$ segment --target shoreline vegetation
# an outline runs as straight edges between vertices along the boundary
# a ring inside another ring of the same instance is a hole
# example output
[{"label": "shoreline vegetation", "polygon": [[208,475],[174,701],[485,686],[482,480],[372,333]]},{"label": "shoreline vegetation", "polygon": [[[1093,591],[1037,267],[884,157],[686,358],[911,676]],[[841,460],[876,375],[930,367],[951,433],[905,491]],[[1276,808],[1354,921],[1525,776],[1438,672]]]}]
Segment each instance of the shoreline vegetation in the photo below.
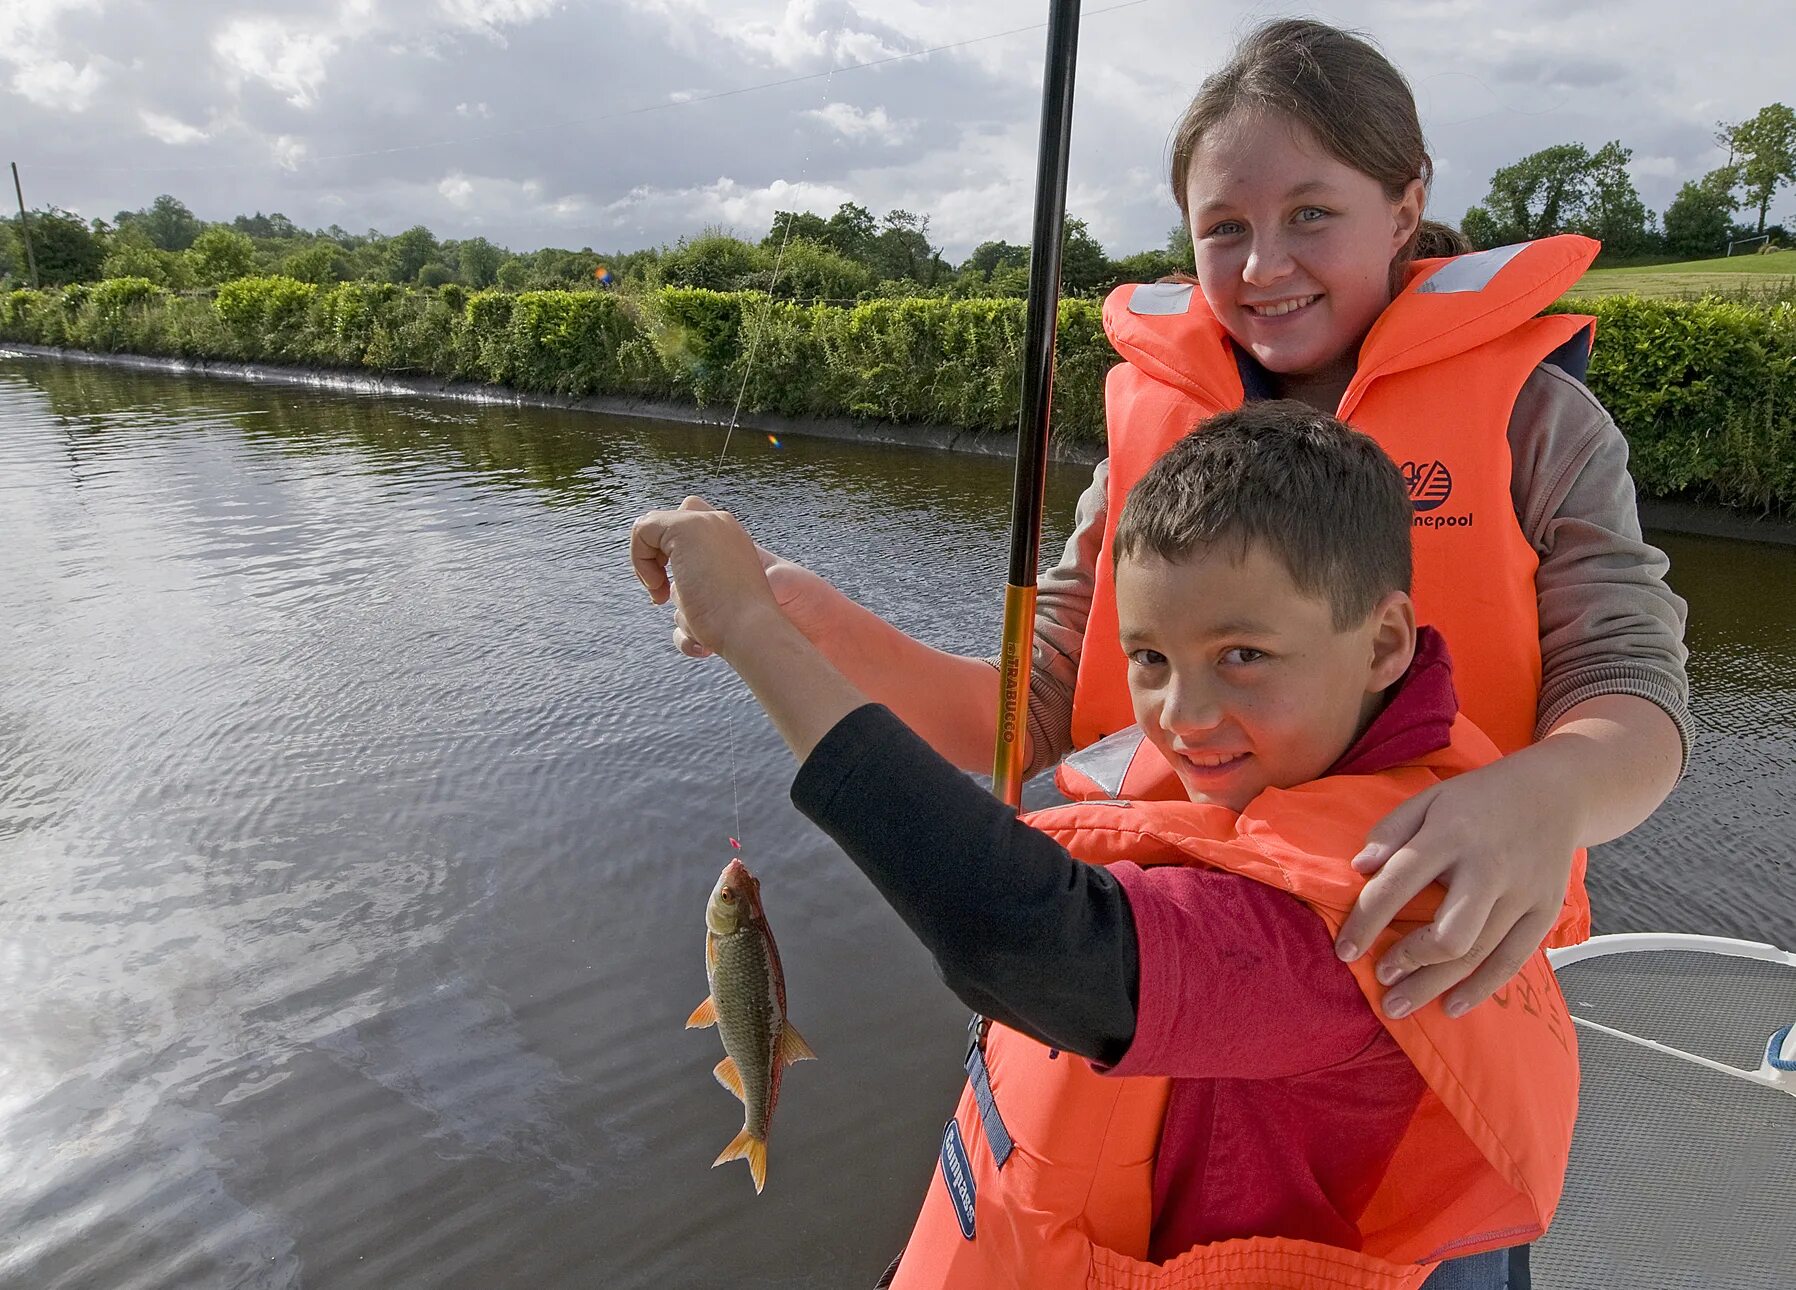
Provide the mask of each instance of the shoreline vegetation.
[{"label": "shoreline vegetation", "polygon": [[[322,286],[277,276],[238,278],[209,293],[177,293],[138,277],[0,295],[0,342],[94,354],[218,364],[277,364],[295,379],[321,385],[320,372],[379,383],[386,392],[541,400],[627,415],[727,421],[740,394],[744,425],[978,451],[1006,451],[1018,416],[1025,302],[1015,299],[876,299],[853,305],[775,300],[762,293],[662,287],[638,291],[479,291],[360,282]],[[1643,499],[1718,504],[1748,516],[1796,518],[1796,303],[1743,298],[1686,300],[1618,295],[1567,299],[1555,308],[1597,315],[1598,341],[1587,381],[1629,439],[1632,469]],[[1103,451],[1103,375],[1116,360],[1101,330],[1101,301],[1070,297],[1061,301],[1053,419],[1057,457],[1088,461]]]}]

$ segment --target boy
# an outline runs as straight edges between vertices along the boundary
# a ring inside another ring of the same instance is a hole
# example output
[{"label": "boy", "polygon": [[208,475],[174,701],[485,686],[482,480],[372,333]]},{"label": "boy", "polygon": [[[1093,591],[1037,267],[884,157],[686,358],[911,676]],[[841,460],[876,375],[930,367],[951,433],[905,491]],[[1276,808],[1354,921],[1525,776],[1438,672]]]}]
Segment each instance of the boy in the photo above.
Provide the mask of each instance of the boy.
[{"label": "boy", "polygon": [[[1576,1056],[1562,999],[1539,955],[1506,992],[1456,1021],[1432,1005],[1407,1018],[1382,1018],[1372,1006],[1374,955],[1343,965],[1331,941],[1363,882],[1348,866],[1368,827],[1395,804],[1496,752],[1457,712],[1444,643],[1415,624],[1409,595],[1411,506],[1399,472],[1370,439],[1299,403],[1261,402],[1213,417],[1153,466],[1131,493],[1115,538],[1117,604],[1138,731],[1175,767],[1188,802],[1080,803],[1018,820],[845,680],[778,611],[753,544],[727,514],[697,509],[644,515],[632,536],[634,568],[657,602],[675,593],[683,631],[722,655],[747,681],[800,761],[793,801],[838,842],[934,954],[946,983],[983,1016],[967,1058],[969,1081],[894,1286],[1418,1286],[1440,1260],[1533,1239],[1557,1204],[1576,1106]],[[1439,891],[1418,899],[1385,943],[1430,914]]]}]

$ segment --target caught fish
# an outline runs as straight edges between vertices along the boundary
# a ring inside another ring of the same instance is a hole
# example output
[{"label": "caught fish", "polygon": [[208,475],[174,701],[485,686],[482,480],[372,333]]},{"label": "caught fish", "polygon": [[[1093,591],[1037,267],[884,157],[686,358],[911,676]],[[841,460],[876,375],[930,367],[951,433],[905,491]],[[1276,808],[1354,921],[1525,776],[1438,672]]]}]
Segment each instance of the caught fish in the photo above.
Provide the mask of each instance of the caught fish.
[{"label": "caught fish", "polygon": [[758,1195],[763,1189],[766,1172],[766,1143],[785,1067],[816,1055],[787,1020],[785,986],[777,948],[761,907],[758,882],[739,859],[732,859],[722,872],[706,905],[706,968],[710,994],[687,1018],[687,1029],[717,1025],[726,1055],[713,1070],[718,1081],[744,1104],[744,1126],[713,1163],[713,1167],[733,1159],[747,1159]]}]

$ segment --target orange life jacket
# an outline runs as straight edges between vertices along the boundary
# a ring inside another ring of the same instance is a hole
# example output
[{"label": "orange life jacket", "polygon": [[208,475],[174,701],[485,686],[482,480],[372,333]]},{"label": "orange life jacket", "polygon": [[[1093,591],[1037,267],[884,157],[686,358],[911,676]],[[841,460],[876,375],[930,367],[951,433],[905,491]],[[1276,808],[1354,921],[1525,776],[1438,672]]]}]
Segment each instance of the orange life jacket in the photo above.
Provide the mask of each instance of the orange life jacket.
[{"label": "orange life jacket", "polygon": [[[1516,397],[1527,378],[1548,355],[1593,333],[1594,318],[1574,315],[1536,316],[1584,273],[1600,246],[1589,238],[1565,235],[1448,259],[1420,260],[1361,345],[1356,374],[1340,400],[1339,417],[1377,440],[1405,472],[1414,506],[1414,594],[1418,619],[1442,630],[1453,652],[1463,711],[1506,754],[1531,743],[1542,685],[1535,575],[1539,561],[1513,509],[1508,429]],[[1241,405],[1245,396],[1234,346],[1193,284],[1158,283],[1120,286],[1107,298],[1102,319],[1112,344],[1127,361],[1111,368],[1106,385],[1109,473],[1107,523],[1097,567],[1073,702],[1072,741],[1081,748],[1133,725],[1115,607],[1112,552],[1115,523],[1130,489],[1156,460],[1208,415]],[[1136,800],[1185,796],[1163,756],[1146,744],[1109,794]],[[1590,934],[1584,852],[1575,857],[1565,910],[1548,943],[1570,944]],[[1092,796],[1091,786],[1063,773],[1060,784],[1070,797]]]},{"label": "orange life jacket", "polygon": [[[1257,1237],[1201,1245],[1162,1264],[1147,1263],[1155,1158],[1171,1080],[1098,1075],[1089,1064],[994,1024],[969,1052],[969,1083],[945,1132],[940,1163],[892,1284],[895,1290],[1187,1290],[1312,1288],[1402,1290],[1420,1285],[1439,1260],[1534,1240],[1545,1230],[1561,1194],[1577,1106],[1578,1068],[1572,1024],[1545,955],[1537,952],[1522,973],[1489,1001],[1454,1021],[1434,1002],[1401,1021],[1378,1016],[1426,1082],[1427,1090],[1357,1221],[1359,1250],[1289,1238]],[[1370,825],[1401,801],[1452,774],[1495,759],[1496,749],[1461,716],[1449,747],[1376,775],[1341,776],[1262,794],[1241,814],[1187,801],[1079,803],[1033,814],[1028,819],[1088,863],[1206,864],[1250,877],[1300,897],[1337,932],[1364,882],[1347,865]],[[1435,887],[1418,898],[1353,971],[1369,1002],[1383,994],[1371,972],[1379,951],[1432,914],[1441,892]]]}]

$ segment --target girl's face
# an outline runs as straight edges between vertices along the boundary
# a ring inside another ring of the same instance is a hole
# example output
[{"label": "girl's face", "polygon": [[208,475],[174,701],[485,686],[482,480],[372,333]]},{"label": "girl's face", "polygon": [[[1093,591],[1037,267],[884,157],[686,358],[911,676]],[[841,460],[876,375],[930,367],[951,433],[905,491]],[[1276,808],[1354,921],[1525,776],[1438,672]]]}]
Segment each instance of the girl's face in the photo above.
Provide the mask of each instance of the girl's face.
[{"label": "girl's face", "polygon": [[1390,201],[1378,180],[1324,153],[1307,129],[1279,115],[1237,112],[1204,136],[1190,163],[1186,191],[1199,283],[1211,310],[1232,337],[1272,373],[1294,378],[1325,379],[1351,375],[1361,342],[1390,299],[1390,264],[1419,224],[1423,202],[1422,183],[1413,180],[1398,201]]}]

